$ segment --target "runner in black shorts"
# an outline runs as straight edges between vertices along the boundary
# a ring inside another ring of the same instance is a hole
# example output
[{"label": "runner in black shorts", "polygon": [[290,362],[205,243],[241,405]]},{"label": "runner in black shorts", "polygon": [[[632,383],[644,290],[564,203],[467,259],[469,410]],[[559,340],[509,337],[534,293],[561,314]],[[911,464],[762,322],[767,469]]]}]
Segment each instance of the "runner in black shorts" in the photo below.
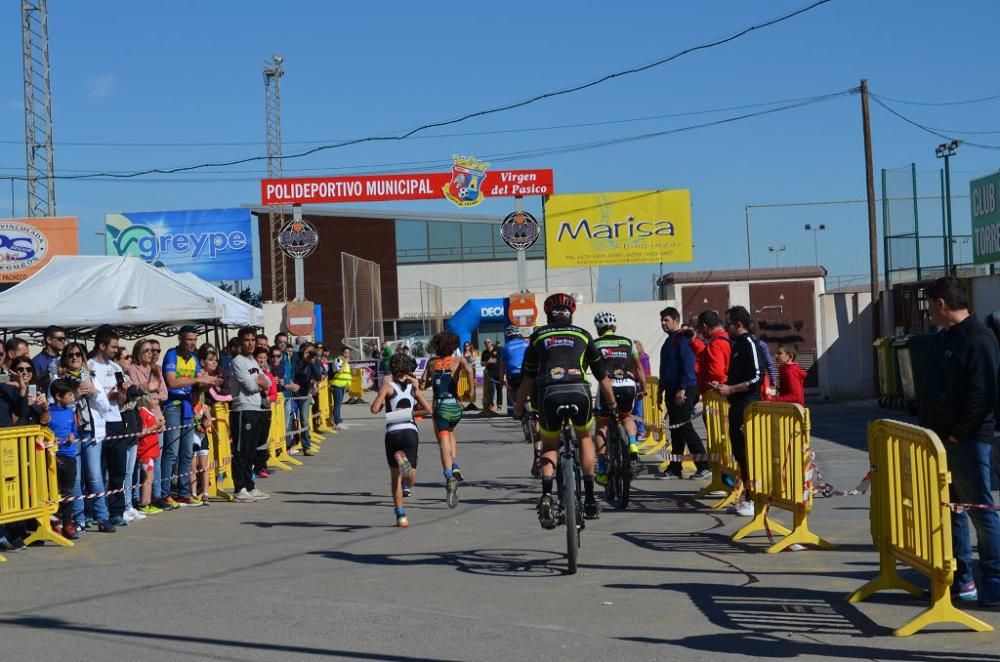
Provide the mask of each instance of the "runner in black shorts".
[{"label": "runner in black shorts", "polygon": [[398,353],[392,356],[389,365],[391,374],[386,377],[371,407],[371,412],[376,415],[384,406],[386,413],[385,453],[391,476],[391,486],[397,527],[408,527],[408,521],[403,504],[404,493],[415,480],[419,439],[418,429],[414,421],[414,415],[429,415],[432,409],[417,386],[417,380],[412,374],[416,366],[415,360],[407,354]]},{"label": "runner in black shorts", "polygon": [[572,421],[579,442],[580,458],[584,487],[584,514],[587,519],[596,519],[599,515],[599,507],[594,496],[595,451],[591,435],[591,395],[585,380],[585,371],[589,369],[599,383],[599,388],[609,402],[613,397],[610,379],[605,375],[600,354],[588,332],[571,324],[576,305],[572,296],[560,293],[548,297],[543,305],[549,323],[535,330],[530,339],[524,358],[521,383],[514,411],[516,418],[523,414],[525,403],[530,393],[539,413],[540,435],[543,444],[542,469],[542,493],[537,506],[539,520],[543,528],[549,529],[555,527],[552,488],[559,444],[561,420],[556,412],[560,405],[575,404],[578,410]]},{"label": "runner in black shorts", "polygon": [[[632,340],[615,334],[618,320],[613,313],[601,311],[595,316],[594,321],[599,337],[593,342],[602,355],[602,363],[606,374],[611,378],[618,416],[627,434],[633,474],[638,474],[642,468],[639,458],[636,423],[632,416],[636,398],[643,395],[646,387],[644,371],[641,366],[638,353]],[[598,416],[595,435],[597,444],[598,464],[596,481],[604,486],[607,482],[606,442],[610,418]],[[599,393],[598,410],[603,409]]]}]

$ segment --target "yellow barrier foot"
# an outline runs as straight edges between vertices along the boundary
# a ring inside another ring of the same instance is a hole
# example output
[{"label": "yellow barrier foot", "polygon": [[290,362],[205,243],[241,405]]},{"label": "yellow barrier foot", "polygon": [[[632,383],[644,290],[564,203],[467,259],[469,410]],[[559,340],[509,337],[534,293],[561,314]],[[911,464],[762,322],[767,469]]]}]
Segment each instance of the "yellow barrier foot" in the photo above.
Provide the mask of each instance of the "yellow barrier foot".
[{"label": "yellow barrier foot", "polygon": [[907,637],[929,625],[943,623],[957,623],[978,632],[993,632],[993,627],[986,623],[955,607],[952,602],[950,592],[950,587],[942,583],[932,582],[932,602],[931,606],[893,632],[894,636]]},{"label": "yellow barrier foot", "polygon": [[848,602],[855,603],[865,600],[876,592],[887,590],[903,590],[915,597],[923,596],[923,591],[913,584],[899,576],[896,567],[896,559],[887,554],[880,560],[880,574],[848,597]]},{"label": "yellow barrier foot", "polygon": [[[754,532],[761,531],[765,531],[768,527],[775,534],[783,536],[788,536],[791,532],[790,530],[772,518],[767,518],[767,508],[759,505],[755,504],[755,515],[753,519],[743,527],[731,536],[731,540],[736,541],[741,539]],[[767,519],[767,527],[765,527],[765,519]]]},{"label": "yellow barrier foot", "polygon": [[710,508],[718,510],[723,509],[735,503],[740,496],[740,491],[726,487],[725,487],[719,489],[730,489],[729,493],[717,502],[711,505]]},{"label": "yellow barrier foot", "polygon": [[216,490],[216,494],[210,495],[210,498],[217,498],[227,502],[231,502],[235,501],[235,497],[231,494],[220,490]]},{"label": "yellow barrier foot", "polygon": [[335,433],[335,432],[334,428],[328,425],[324,424],[324,425],[318,428],[319,432],[326,434],[327,433]]},{"label": "yellow barrier foot", "polygon": [[809,530],[807,525],[803,524],[794,528],[792,532],[784,538],[767,549],[766,552],[770,554],[778,553],[795,544],[817,547],[822,549],[831,550],[836,548],[835,545],[813,533]]},{"label": "yellow barrier foot", "polygon": [[60,546],[67,547],[74,547],[74,542],[63,537],[52,530],[48,515],[44,515],[44,519],[39,517],[37,520],[39,524],[38,528],[30,535],[23,540],[26,547],[37,541],[52,542]]},{"label": "yellow barrier foot", "polygon": [[0,563],[6,563],[7,561],[6,557],[0,555]]}]

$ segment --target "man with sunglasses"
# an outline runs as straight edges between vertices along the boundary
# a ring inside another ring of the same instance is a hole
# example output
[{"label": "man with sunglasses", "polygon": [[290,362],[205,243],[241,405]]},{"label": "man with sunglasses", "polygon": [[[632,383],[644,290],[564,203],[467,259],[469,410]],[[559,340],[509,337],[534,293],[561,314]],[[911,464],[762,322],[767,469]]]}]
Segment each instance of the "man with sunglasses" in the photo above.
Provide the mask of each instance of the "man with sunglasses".
[{"label": "man with sunglasses", "polygon": [[46,328],[43,334],[43,349],[32,359],[32,363],[39,380],[39,386],[46,392],[51,378],[50,372],[54,372],[53,365],[58,365],[59,358],[67,340],[65,328],[53,325]]}]

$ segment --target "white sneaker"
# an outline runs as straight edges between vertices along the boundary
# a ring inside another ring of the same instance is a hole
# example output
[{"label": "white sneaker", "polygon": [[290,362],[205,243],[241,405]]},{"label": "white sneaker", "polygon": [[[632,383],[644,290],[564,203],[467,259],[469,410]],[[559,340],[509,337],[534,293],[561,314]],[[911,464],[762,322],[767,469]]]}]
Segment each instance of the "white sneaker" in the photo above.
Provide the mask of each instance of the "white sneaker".
[{"label": "white sneaker", "polygon": [[242,488],[241,490],[234,495],[234,499],[239,502],[254,502],[258,500],[250,493],[245,489],[247,488]]},{"label": "white sneaker", "polygon": [[734,513],[739,516],[744,517],[753,517],[755,514],[755,510],[753,502],[749,500],[742,500],[737,502],[734,508]]},{"label": "white sneaker", "polygon": [[348,426],[342,423],[341,423],[334,425],[334,429],[338,431],[341,431],[349,429]]},{"label": "white sneaker", "polygon": [[147,516],[143,513],[133,507],[131,507],[129,511],[135,520],[144,520]]},{"label": "white sneaker", "polygon": [[288,450],[288,454],[292,456],[300,454],[300,450],[296,448],[293,448]]},{"label": "white sneaker", "polygon": [[133,514],[131,509],[129,509],[124,511],[122,515],[123,519],[127,522],[131,522],[136,519]]},{"label": "white sneaker", "polygon": [[270,495],[263,492],[255,487],[255,488],[248,493],[253,499],[258,500],[264,500],[270,498]]}]

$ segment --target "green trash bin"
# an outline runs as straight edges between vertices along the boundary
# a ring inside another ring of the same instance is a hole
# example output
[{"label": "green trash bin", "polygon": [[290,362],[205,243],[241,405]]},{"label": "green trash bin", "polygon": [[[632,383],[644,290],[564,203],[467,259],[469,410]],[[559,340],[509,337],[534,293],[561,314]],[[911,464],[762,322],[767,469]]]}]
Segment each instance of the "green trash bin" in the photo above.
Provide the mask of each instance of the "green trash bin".
[{"label": "green trash bin", "polygon": [[895,408],[899,399],[899,376],[893,344],[895,339],[891,337],[878,338],[874,343],[877,357],[879,382],[879,406],[885,408]]},{"label": "green trash bin", "polygon": [[900,380],[900,394],[902,398],[902,406],[909,410],[912,415],[917,413],[916,404],[926,376],[930,350],[933,344],[937,334],[930,333],[926,334],[915,334],[898,338],[893,341],[892,345],[896,358]]}]

